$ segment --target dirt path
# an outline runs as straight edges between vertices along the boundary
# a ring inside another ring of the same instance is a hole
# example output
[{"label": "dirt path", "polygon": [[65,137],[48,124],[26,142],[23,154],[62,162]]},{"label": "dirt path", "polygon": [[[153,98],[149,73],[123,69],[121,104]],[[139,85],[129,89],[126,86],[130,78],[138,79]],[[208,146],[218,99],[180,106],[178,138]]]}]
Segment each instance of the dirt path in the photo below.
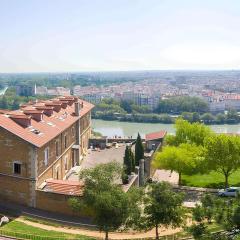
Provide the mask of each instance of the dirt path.
[{"label": "dirt path", "polygon": [[[104,233],[100,233],[99,231],[80,229],[82,228],[76,229],[70,229],[68,228],[51,226],[40,223],[33,222],[19,218],[16,219],[18,221],[34,227],[40,228],[46,230],[52,231],[56,231],[71,234],[78,234],[87,236],[92,237],[100,238],[104,238]],[[147,232],[137,233],[110,233],[109,236],[110,239],[133,239],[142,238],[155,237],[155,229],[152,230]],[[158,230],[161,236],[170,235],[178,232],[182,230],[180,229],[166,229],[162,228]]]}]

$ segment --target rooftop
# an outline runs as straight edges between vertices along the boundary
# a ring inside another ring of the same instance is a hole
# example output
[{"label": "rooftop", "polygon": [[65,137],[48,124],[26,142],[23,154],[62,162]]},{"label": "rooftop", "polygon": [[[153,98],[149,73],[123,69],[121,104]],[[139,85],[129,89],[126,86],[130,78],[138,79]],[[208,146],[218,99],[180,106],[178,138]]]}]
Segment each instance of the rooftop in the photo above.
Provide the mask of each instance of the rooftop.
[{"label": "rooftop", "polygon": [[[21,106],[20,110],[10,111],[0,111],[0,127],[3,128],[33,145],[37,147],[41,147],[64,131],[72,125],[83,116],[90,111],[94,107],[92,104],[75,97],[71,96],[67,96],[65,97],[61,97],[46,101],[32,102]],[[75,111],[74,102],[79,102],[80,106],[80,116],[75,115]]]},{"label": "rooftop", "polygon": [[158,131],[160,132],[155,132],[147,134],[146,133],[145,140],[146,141],[148,141],[160,139],[164,138],[167,133],[166,131]]},{"label": "rooftop", "polygon": [[83,194],[84,185],[82,182],[76,181],[61,180],[47,179],[43,187],[42,188],[43,191],[50,192],[67,195],[80,196]]}]

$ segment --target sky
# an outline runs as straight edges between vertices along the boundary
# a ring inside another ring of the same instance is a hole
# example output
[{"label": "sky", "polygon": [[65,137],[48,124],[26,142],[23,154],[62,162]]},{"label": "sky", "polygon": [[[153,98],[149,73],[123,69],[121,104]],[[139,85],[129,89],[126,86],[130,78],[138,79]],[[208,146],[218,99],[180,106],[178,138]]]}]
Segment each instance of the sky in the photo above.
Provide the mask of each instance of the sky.
[{"label": "sky", "polygon": [[240,0],[235,0],[0,0],[0,72],[60,72],[103,71],[154,70],[197,70],[240,69]]}]

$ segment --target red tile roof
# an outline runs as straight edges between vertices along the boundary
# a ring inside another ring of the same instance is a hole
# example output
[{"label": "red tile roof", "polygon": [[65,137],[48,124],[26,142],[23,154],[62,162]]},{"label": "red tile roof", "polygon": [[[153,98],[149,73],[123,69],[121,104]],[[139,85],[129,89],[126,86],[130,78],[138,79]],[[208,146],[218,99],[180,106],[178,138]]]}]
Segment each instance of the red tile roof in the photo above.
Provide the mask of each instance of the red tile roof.
[{"label": "red tile roof", "polygon": [[[24,111],[29,110],[36,110],[38,106],[45,106],[45,100],[31,105],[27,105],[27,106],[15,111],[11,111],[4,114],[0,114],[0,128],[3,128],[26,141],[38,147],[41,147],[57,136],[72,125],[83,116],[89,112],[95,106],[90,103],[79,99],[77,100],[84,105],[80,108],[80,117],[74,114],[74,104],[68,105],[65,109],[63,108],[59,111],[53,111],[53,114],[49,116],[47,114],[43,114],[43,118],[42,121],[37,121],[32,118],[30,119],[31,123],[30,126],[26,127],[21,126],[18,122],[14,121],[11,116],[15,115],[14,116],[18,118],[25,118],[29,116],[24,114]],[[46,102],[49,103],[49,101]]]},{"label": "red tile roof", "polygon": [[83,195],[84,184],[81,182],[77,181],[59,180],[48,179],[47,178],[45,187],[43,189],[44,191],[56,193],[60,194],[71,195],[79,196]]},{"label": "red tile roof", "polygon": [[145,141],[156,140],[156,139],[160,139],[164,138],[167,133],[167,131],[160,131],[158,132],[157,132],[146,134],[145,139]]}]

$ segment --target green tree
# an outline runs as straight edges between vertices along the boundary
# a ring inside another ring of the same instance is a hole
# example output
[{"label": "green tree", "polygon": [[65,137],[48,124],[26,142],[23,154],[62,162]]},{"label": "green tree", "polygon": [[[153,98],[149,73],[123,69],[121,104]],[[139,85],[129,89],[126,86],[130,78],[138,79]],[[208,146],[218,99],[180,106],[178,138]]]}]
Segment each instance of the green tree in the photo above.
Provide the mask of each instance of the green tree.
[{"label": "green tree", "polygon": [[201,119],[204,123],[209,124],[215,121],[215,117],[210,113],[204,113],[201,117]]},{"label": "green tree", "polygon": [[225,186],[227,189],[228,185],[228,180],[230,175],[240,167],[240,141],[239,137],[226,135],[224,134],[216,134],[207,138],[206,138],[204,143],[206,151],[206,157],[209,169],[211,169],[219,172],[224,175],[225,179]]},{"label": "green tree", "polygon": [[133,167],[133,162],[132,157],[131,150],[129,146],[126,146],[124,157],[124,159],[125,173],[128,175],[130,175],[132,171]]},{"label": "green tree", "polygon": [[109,231],[117,230],[120,226],[124,225],[128,219],[129,215],[129,208],[135,203],[131,202],[128,196],[117,183],[121,176],[122,169],[118,164],[114,163],[110,163],[108,164],[101,164],[91,169],[87,169],[81,172],[80,179],[84,181],[85,186],[84,193],[82,197],[78,199],[74,198],[70,200],[70,204],[74,210],[79,210],[90,209],[93,214],[93,219],[100,231],[105,231],[105,239],[108,239],[108,235]]},{"label": "green tree", "polygon": [[174,228],[181,226],[184,222],[185,218],[185,213],[184,209],[182,205],[184,196],[182,194],[174,192],[169,184],[165,182],[154,184],[149,185],[148,189],[146,192],[144,212],[143,221],[146,228],[151,229],[155,226],[156,235],[156,239],[159,239],[159,235],[158,228],[161,226],[168,227],[170,226]]},{"label": "green tree", "polygon": [[214,216],[214,209],[215,203],[215,199],[212,194],[208,194],[204,195],[201,199],[202,207],[205,218],[208,220],[208,223],[212,223],[211,222]]},{"label": "green tree", "polygon": [[237,111],[234,109],[230,109],[229,111],[228,109],[227,116],[227,122],[230,123],[234,123],[239,121],[239,117]]},{"label": "green tree", "polygon": [[135,146],[135,165],[138,166],[139,166],[139,164],[140,160],[144,158],[144,148],[143,146],[141,137],[139,133],[138,134]]},{"label": "green tree", "polygon": [[187,121],[180,118],[181,119],[177,119],[175,125],[176,131],[175,138],[174,142],[172,139],[173,144],[177,146],[183,143],[187,143],[199,145],[203,145],[204,141],[204,139],[208,136],[212,134],[212,132],[209,127],[205,126],[204,124],[196,123],[192,123],[192,124]]},{"label": "green tree", "polygon": [[168,99],[164,99],[160,100],[159,104],[156,110],[156,112],[161,113],[175,113],[190,112],[194,112],[203,113],[208,111],[208,106],[207,102],[199,98],[195,97],[186,96],[182,96],[180,97],[173,97]]},{"label": "green tree", "polygon": [[130,102],[125,100],[122,100],[120,103],[121,108],[123,108],[127,113],[131,113],[132,111],[132,107]]},{"label": "green tree", "polygon": [[177,147],[173,146],[167,146],[160,152],[156,153],[155,157],[153,161],[153,166],[156,168],[165,169],[173,171],[176,171],[179,175],[179,185],[181,185],[182,181],[182,177],[181,179],[182,174],[193,174],[197,172],[199,172],[203,169],[204,169],[202,166],[204,162],[203,152],[203,147],[189,144],[182,144]]},{"label": "green tree", "polygon": [[216,116],[216,121],[218,124],[222,124],[225,123],[226,118],[225,114],[222,113],[218,113]]},{"label": "green tree", "polygon": [[135,172],[135,157],[133,151],[131,150],[131,146],[130,148],[130,157],[132,164],[131,163],[132,167],[132,168],[131,172]]}]

